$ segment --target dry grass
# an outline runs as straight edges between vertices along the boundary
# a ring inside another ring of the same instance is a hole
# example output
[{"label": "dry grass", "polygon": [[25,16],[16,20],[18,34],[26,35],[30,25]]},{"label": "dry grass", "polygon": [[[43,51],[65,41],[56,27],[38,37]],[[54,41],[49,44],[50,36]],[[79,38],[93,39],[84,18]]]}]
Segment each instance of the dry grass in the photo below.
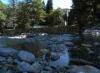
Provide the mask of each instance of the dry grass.
[{"label": "dry grass", "polygon": [[[35,54],[36,57],[40,57],[44,54],[41,52],[41,49],[45,48],[44,47],[39,41],[31,42],[33,41],[29,42],[28,42],[24,40],[23,41],[21,40],[18,41],[14,40],[10,40],[9,42],[7,41],[6,43],[7,47],[14,48],[18,50],[26,50],[31,52]],[[8,42],[8,43],[7,44],[7,42]]]}]

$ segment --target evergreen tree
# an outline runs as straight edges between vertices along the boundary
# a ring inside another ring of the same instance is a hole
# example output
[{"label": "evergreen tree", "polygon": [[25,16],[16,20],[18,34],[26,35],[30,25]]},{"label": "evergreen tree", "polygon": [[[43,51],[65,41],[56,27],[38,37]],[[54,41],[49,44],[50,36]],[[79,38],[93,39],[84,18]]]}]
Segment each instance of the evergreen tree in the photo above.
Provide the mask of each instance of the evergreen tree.
[{"label": "evergreen tree", "polygon": [[100,23],[100,1],[99,0],[95,0],[94,4],[95,6],[95,14],[97,22]]},{"label": "evergreen tree", "polygon": [[47,3],[46,8],[46,12],[49,13],[53,10],[53,4],[52,0],[48,0]]},{"label": "evergreen tree", "polygon": [[57,26],[55,25],[59,26],[57,25],[63,25],[64,24],[63,13],[61,9],[59,8],[49,13],[46,19],[46,21],[47,19],[46,24],[48,24],[48,26]]},{"label": "evergreen tree", "polygon": [[21,29],[21,31],[24,30],[26,30],[32,27],[34,26],[32,25],[38,25],[42,22],[44,22],[45,12],[43,8],[42,0],[34,0],[29,3],[26,3],[26,1],[21,3],[18,5],[17,14],[17,25],[18,23],[17,29]]},{"label": "evergreen tree", "polygon": [[4,24],[7,16],[4,12],[7,6],[0,1],[0,32],[3,32],[4,28]]},{"label": "evergreen tree", "polygon": [[79,30],[79,34],[82,35],[82,33],[86,28],[90,28],[90,27],[94,26],[95,20],[95,13],[94,15],[95,11],[95,3],[94,5],[95,1],[96,0],[73,0],[73,4],[72,9],[70,13],[69,20],[69,24],[73,24],[72,25],[76,24],[79,26],[76,26],[80,28],[78,28]]},{"label": "evergreen tree", "polygon": [[42,2],[43,6],[43,10],[46,11],[46,6],[44,1]]}]

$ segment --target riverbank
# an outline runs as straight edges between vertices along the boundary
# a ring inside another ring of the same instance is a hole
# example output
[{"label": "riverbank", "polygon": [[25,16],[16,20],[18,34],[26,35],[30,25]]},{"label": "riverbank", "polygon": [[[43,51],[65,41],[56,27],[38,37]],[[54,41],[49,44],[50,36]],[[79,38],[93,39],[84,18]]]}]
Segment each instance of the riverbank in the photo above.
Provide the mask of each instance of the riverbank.
[{"label": "riverbank", "polygon": [[[22,72],[31,73],[61,73],[59,72],[65,73],[69,72],[71,73],[75,72],[77,73],[81,71],[87,73],[89,70],[89,73],[99,73],[99,69],[95,68],[97,66],[93,67],[95,63],[91,64],[90,62],[80,59],[84,59],[82,54],[80,55],[80,54],[78,55],[80,49],[82,50],[79,46],[78,48],[75,42],[74,44],[74,42],[79,40],[78,36],[73,35],[69,34],[51,34],[42,33],[38,34],[30,34],[32,35],[27,37],[17,36],[1,36],[0,39],[0,45],[3,45],[0,48],[0,65],[1,65],[0,69],[1,73],[5,72],[12,73],[24,73]],[[48,62],[47,63],[44,57],[46,53],[47,53],[49,49],[51,49],[52,55],[52,59]],[[81,56],[78,60],[77,58],[78,61],[76,62],[75,58],[73,63],[71,63],[73,58],[72,54],[77,57],[73,57],[76,58],[79,56]],[[77,53],[77,56],[74,54]],[[85,52],[87,51],[83,51]],[[87,53],[83,53],[85,54]],[[12,63],[9,63],[10,62]],[[85,64],[82,64],[83,63]]]}]

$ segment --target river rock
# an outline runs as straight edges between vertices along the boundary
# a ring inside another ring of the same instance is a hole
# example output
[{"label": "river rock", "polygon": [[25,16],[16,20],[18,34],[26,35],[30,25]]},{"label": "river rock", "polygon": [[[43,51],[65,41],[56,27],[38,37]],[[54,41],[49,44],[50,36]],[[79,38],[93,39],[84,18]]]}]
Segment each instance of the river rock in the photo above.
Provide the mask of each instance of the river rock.
[{"label": "river rock", "polygon": [[65,42],[64,44],[69,47],[74,47],[74,43],[70,42]]},{"label": "river rock", "polygon": [[7,61],[8,64],[13,64],[14,63],[14,59],[12,57],[8,57],[6,61]]},{"label": "river rock", "polygon": [[40,72],[42,73],[53,73],[51,71],[47,71],[43,70],[43,71]]},{"label": "river rock", "polygon": [[45,66],[43,69],[43,70],[48,71],[52,71],[52,68],[49,66]]},{"label": "river rock", "polygon": [[6,58],[1,56],[0,57],[0,62],[6,61]]},{"label": "river rock", "polygon": [[98,42],[94,42],[94,44],[93,42],[94,46],[100,46],[100,43]]},{"label": "river rock", "polygon": [[100,73],[100,70],[92,66],[86,65],[84,66],[75,66],[67,71],[70,73]]},{"label": "river rock", "polygon": [[31,67],[32,67],[32,72],[36,73],[40,73],[40,71],[44,68],[41,66],[42,65],[38,63],[40,62],[36,62],[34,63],[33,63]]},{"label": "river rock", "polygon": [[59,53],[60,58],[54,61],[51,60],[50,62],[50,66],[51,66],[58,69],[60,68],[67,67],[69,63],[69,53],[66,51],[62,51],[64,52]]},{"label": "river rock", "polygon": [[84,43],[80,45],[82,45],[82,46],[91,48],[93,46],[90,44],[86,44]]},{"label": "river rock", "polygon": [[49,45],[48,48],[52,50],[51,51],[55,52],[58,51],[60,52],[64,50],[68,50],[68,48],[63,44],[51,44],[53,45]]},{"label": "river rock", "polygon": [[0,48],[0,56],[8,57],[9,56],[14,56],[14,58],[17,52],[17,50],[10,48]]},{"label": "river rock", "polygon": [[15,71],[11,70],[7,70],[7,72],[5,73],[17,73]]},{"label": "river rock", "polygon": [[28,63],[33,63],[35,60],[35,56],[30,52],[24,51],[20,51],[18,54],[18,58],[23,61],[30,62]]},{"label": "river rock", "polygon": [[22,61],[24,62],[20,62],[18,65],[18,67],[17,67],[20,72],[32,72],[33,70],[33,69],[29,63]]},{"label": "river rock", "polygon": [[52,53],[51,56],[51,60],[54,61],[58,60],[60,57],[60,55],[56,53]]},{"label": "river rock", "polygon": [[0,69],[0,73],[6,73],[6,70],[2,69]]}]

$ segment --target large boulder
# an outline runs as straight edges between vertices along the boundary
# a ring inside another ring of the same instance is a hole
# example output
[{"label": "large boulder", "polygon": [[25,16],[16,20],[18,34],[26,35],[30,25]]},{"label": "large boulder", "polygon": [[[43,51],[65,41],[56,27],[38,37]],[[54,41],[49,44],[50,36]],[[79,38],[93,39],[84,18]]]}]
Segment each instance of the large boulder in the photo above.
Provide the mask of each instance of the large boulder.
[{"label": "large boulder", "polygon": [[100,73],[100,70],[92,66],[86,65],[84,66],[75,66],[68,70],[69,73]]},{"label": "large boulder", "polygon": [[10,48],[0,48],[0,56],[8,57],[9,56],[14,56],[15,58],[17,51],[17,50]]},{"label": "large boulder", "polygon": [[19,51],[18,56],[19,59],[26,62],[33,63],[35,61],[35,57],[32,53],[25,51]]},{"label": "large boulder", "polygon": [[66,51],[62,51],[64,52],[59,53],[59,57],[60,56],[58,60],[58,58],[55,60],[50,60],[49,64],[51,64],[49,65],[57,69],[65,67],[67,67],[69,63],[69,53]]}]

